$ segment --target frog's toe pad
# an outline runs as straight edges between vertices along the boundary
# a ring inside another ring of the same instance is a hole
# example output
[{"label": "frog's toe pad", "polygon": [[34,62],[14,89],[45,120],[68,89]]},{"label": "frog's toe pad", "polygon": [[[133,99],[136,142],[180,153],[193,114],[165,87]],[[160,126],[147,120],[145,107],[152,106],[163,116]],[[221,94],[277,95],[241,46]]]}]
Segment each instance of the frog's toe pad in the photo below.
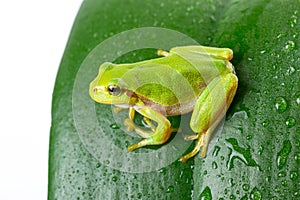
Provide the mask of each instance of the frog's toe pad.
[{"label": "frog's toe pad", "polygon": [[130,132],[134,131],[135,129],[135,125],[133,121],[130,119],[128,118],[124,120],[124,124],[127,128],[127,131]]},{"label": "frog's toe pad", "polygon": [[188,135],[183,138],[188,141],[195,140],[199,138],[199,135],[197,134],[193,134],[195,135]]},{"label": "frog's toe pad", "polygon": [[195,135],[188,136],[189,138],[187,139],[191,140],[195,140],[198,139],[196,145],[193,150],[189,153],[180,158],[181,163],[182,162],[185,162],[190,158],[194,157],[199,151],[200,153],[200,157],[202,158],[206,157],[207,148],[207,144],[205,138],[205,134],[199,134]]}]

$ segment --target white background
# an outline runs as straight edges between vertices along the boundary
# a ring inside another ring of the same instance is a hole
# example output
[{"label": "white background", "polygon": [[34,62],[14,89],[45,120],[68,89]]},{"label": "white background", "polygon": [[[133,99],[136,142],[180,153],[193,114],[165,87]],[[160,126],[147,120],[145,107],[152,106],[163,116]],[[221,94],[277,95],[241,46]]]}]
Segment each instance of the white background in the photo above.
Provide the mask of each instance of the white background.
[{"label": "white background", "polygon": [[0,114],[0,200],[38,200],[47,199],[48,164],[49,135],[51,123],[51,108],[52,94],[57,71],[73,22],[80,7],[82,0],[53,0],[49,1],[41,0],[1,0],[0,6]]}]

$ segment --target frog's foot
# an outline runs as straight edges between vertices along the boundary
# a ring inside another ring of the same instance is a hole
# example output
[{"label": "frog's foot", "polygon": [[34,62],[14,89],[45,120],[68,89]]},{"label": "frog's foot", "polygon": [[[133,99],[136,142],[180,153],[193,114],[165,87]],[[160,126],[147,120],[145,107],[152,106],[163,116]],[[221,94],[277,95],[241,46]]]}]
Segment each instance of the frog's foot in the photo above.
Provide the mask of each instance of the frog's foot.
[{"label": "frog's foot", "polygon": [[[143,121],[144,121],[147,126],[154,132],[155,132],[156,128],[156,126],[151,122],[153,121],[148,118],[144,117]],[[182,129],[178,128],[172,128],[171,126],[170,131],[171,133],[180,132],[182,132]]]},{"label": "frog's foot", "polygon": [[182,129],[180,128],[172,128],[171,126],[170,131],[172,133],[176,133],[174,132],[181,133],[182,131]]},{"label": "frog's foot", "polygon": [[131,132],[135,130],[136,126],[133,121],[129,118],[128,118],[124,120],[124,125],[126,126],[126,130],[129,132]]},{"label": "frog's foot", "polygon": [[114,113],[118,113],[122,111],[123,109],[124,111],[124,108],[116,107],[113,108]]},{"label": "frog's foot", "polygon": [[157,53],[158,56],[165,56],[165,57],[169,56],[169,52],[162,50],[158,50]]},{"label": "frog's foot", "polygon": [[189,153],[180,158],[181,163],[182,162],[186,162],[188,159],[194,157],[200,150],[200,157],[203,158],[206,156],[207,149],[209,141],[209,135],[205,133],[198,133],[197,135],[187,136],[186,139],[190,140],[194,140],[198,139],[196,145],[193,150]]},{"label": "frog's foot", "polygon": [[148,118],[144,117],[143,120],[146,125],[154,132],[155,132],[156,128],[156,126],[151,122],[153,121]]},{"label": "frog's foot", "polygon": [[193,135],[189,135],[184,137],[184,139],[188,141],[195,140],[199,138],[199,134],[195,134]]},{"label": "frog's foot", "polygon": [[150,130],[145,130],[135,125],[135,131],[144,138],[144,139],[139,142],[128,147],[128,151],[132,151],[138,148],[149,145],[157,145],[165,143],[169,138],[171,133],[170,131],[170,127],[171,125],[168,119],[160,113],[156,111],[146,107],[147,108],[141,108],[137,110],[142,115],[150,120],[157,122],[157,126],[154,131]]}]

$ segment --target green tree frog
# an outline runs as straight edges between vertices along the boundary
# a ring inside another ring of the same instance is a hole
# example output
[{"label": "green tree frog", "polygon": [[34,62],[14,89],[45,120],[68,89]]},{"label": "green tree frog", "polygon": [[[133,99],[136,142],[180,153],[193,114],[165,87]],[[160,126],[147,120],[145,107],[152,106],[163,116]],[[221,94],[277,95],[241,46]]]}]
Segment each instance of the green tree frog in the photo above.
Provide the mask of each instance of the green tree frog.
[{"label": "green tree frog", "polygon": [[[213,132],[224,116],[233,99],[237,89],[238,79],[235,73],[233,65],[229,62],[233,56],[232,49],[224,48],[207,47],[198,45],[200,46],[184,46],[171,48],[169,52],[162,50],[158,50],[157,53],[161,57],[149,60],[128,64],[115,64],[107,62],[100,65],[98,76],[90,83],[89,94],[94,101],[105,104],[112,104],[121,109],[129,108],[129,116],[124,123],[130,131],[135,130],[143,139],[139,142],[128,147],[129,152],[146,145],[157,145],[165,143],[170,137],[173,130],[167,116],[171,116],[182,115],[191,112],[190,126],[194,133],[184,139],[197,141],[193,150],[189,153],[181,157],[180,161],[184,162],[195,155],[200,151],[200,157],[205,157],[210,138]],[[144,117],[145,122],[149,125],[149,129],[144,129],[134,124],[134,117],[136,111]]]}]

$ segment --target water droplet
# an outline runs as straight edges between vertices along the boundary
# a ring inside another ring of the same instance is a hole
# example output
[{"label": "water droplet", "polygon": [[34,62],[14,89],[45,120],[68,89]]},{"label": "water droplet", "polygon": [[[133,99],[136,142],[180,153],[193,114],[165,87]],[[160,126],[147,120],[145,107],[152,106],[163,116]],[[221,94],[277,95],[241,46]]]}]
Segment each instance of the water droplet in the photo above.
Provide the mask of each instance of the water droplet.
[{"label": "water droplet", "polygon": [[162,168],[158,171],[161,173],[165,175],[167,171],[166,168]]},{"label": "water droplet", "polygon": [[287,161],[288,155],[290,154],[292,146],[289,140],[285,140],[283,143],[283,148],[278,152],[277,157],[277,165],[278,169],[282,169],[285,165]]},{"label": "water droplet", "polygon": [[282,97],[277,97],[275,100],[275,107],[277,112],[280,113],[284,113],[282,112],[286,111],[287,107],[287,103],[285,99]]},{"label": "water droplet", "polygon": [[96,166],[96,168],[100,168],[101,164],[99,163],[97,163]]},{"label": "water droplet", "polygon": [[211,191],[209,187],[205,187],[205,188],[200,195],[199,200],[212,200],[212,196]]},{"label": "water droplet", "polygon": [[278,177],[285,177],[286,176],[286,172],[283,171],[278,173]]},{"label": "water droplet", "polygon": [[296,181],[298,177],[298,175],[297,171],[291,171],[290,174],[290,178],[291,180]]},{"label": "water droplet", "polygon": [[300,163],[300,152],[295,152],[294,158],[297,163]]},{"label": "water droplet", "polygon": [[267,127],[269,125],[269,121],[267,120],[266,120],[262,123],[263,127]]},{"label": "water droplet", "polygon": [[98,37],[98,33],[96,31],[93,35],[94,38]]},{"label": "water droplet", "polygon": [[114,123],[110,125],[110,128],[115,129],[120,129],[120,126],[118,124]]},{"label": "water droplet", "polygon": [[296,13],[298,12],[295,11],[294,15],[292,15],[289,21],[290,26],[293,28],[297,23],[297,18]]},{"label": "water droplet", "polygon": [[235,195],[231,194],[233,195],[230,195],[230,199],[236,200],[234,199],[236,199]]},{"label": "water droplet", "polygon": [[282,186],[286,187],[288,185],[287,180],[283,180],[281,183]]},{"label": "water droplet", "polygon": [[187,12],[189,12],[193,10],[194,8],[195,7],[191,6],[187,8]]},{"label": "water droplet", "polygon": [[290,128],[294,126],[295,126],[296,122],[296,121],[292,116],[291,118],[290,116],[286,118],[285,123],[288,128]]},{"label": "water droplet", "polygon": [[264,149],[263,145],[262,147],[261,145],[259,148],[258,154],[261,155],[263,153]]},{"label": "water droplet", "polygon": [[138,199],[142,199],[142,195],[143,197],[142,193],[138,193],[137,196]]},{"label": "water droplet", "polygon": [[250,185],[248,184],[243,184],[242,188],[243,188],[244,191],[248,191],[250,189]]},{"label": "water droplet", "polygon": [[290,40],[286,42],[285,45],[285,49],[292,50],[296,49],[295,48],[295,43],[292,41]]},{"label": "water droplet", "polygon": [[237,140],[234,138],[228,138],[230,139],[226,139],[226,144],[230,150],[230,152],[227,163],[227,166],[229,170],[233,168],[234,166],[234,160],[237,159],[238,159],[248,166],[256,166],[260,168],[259,166],[252,157],[251,153],[250,152],[250,147],[249,147],[246,149],[239,146]]},{"label": "water droplet", "polygon": [[296,71],[296,69],[292,66],[290,66],[286,72],[287,75],[291,75],[295,73]]},{"label": "water droplet", "polygon": [[217,169],[218,167],[217,163],[214,161],[212,163],[212,167],[213,169]]},{"label": "water droplet", "polygon": [[250,194],[250,199],[253,200],[261,200],[262,199],[262,195],[260,191],[255,187],[255,189],[254,187]]},{"label": "water droplet", "polygon": [[214,147],[213,156],[215,156],[215,158],[218,154],[220,150],[220,147],[219,146],[216,146]]},{"label": "water droplet", "polygon": [[234,178],[230,178],[229,181],[230,186],[233,187],[235,184],[234,180],[232,179]]},{"label": "water droplet", "polygon": [[247,135],[246,138],[247,140],[251,140],[252,139],[252,135]]},{"label": "water droplet", "polygon": [[167,188],[167,193],[173,193],[174,191],[174,187],[175,186],[171,185]]},{"label": "water droplet", "polygon": [[298,92],[295,94],[296,102],[299,106],[300,104],[300,92]]},{"label": "water droplet", "polygon": [[113,182],[117,182],[118,181],[118,177],[117,176],[113,176],[112,179]]}]

